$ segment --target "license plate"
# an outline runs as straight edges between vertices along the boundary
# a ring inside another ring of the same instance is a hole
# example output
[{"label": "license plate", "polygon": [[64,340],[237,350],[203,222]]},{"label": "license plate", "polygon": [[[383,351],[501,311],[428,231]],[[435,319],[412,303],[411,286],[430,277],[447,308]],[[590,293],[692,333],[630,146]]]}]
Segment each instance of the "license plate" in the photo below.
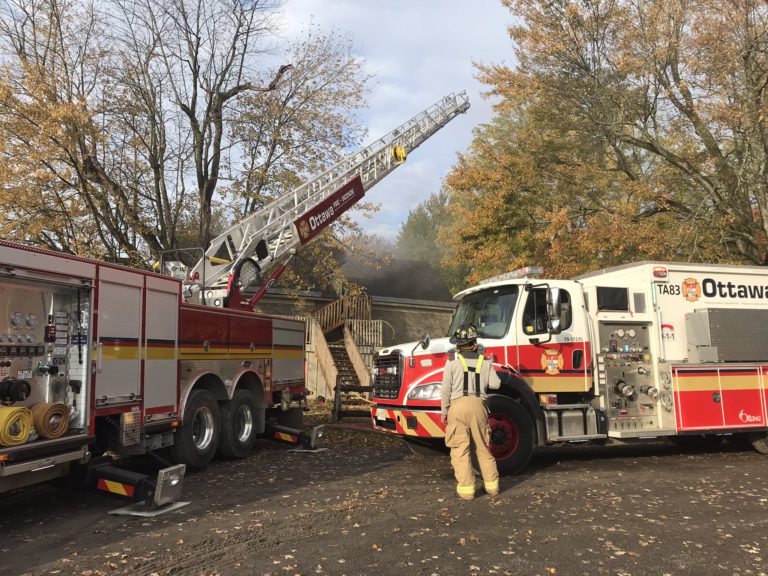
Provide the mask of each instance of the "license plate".
[{"label": "license plate", "polygon": [[380,408],[376,408],[376,419],[384,421],[387,417],[387,413],[385,409]]}]

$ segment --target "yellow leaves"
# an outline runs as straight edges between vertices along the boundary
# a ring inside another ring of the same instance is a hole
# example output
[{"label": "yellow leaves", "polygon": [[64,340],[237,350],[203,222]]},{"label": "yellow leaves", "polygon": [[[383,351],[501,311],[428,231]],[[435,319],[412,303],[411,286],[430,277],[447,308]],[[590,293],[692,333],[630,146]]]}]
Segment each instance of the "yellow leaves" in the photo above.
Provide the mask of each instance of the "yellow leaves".
[{"label": "yellow leaves", "polygon": [[462,537],[458,540],[458,544],[462,546],[464,546],[468,544],[475,543],[479,542],[480,540],[478,537],[473,534],[470,534],[466,537]]}]

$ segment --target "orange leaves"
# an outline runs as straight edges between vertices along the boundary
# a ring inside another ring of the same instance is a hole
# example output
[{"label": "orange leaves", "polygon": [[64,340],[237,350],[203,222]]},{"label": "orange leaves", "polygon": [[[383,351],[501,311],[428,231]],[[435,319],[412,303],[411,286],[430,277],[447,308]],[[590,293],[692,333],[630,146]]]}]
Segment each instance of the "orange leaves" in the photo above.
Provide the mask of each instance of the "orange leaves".
[{"label": "orange leaves", "polygon": [[478,65],[478,78],[489,86],[488,93],[501,97],[493,124],[479,129],[469,153],[462,157],[446,181],[453,191],[452,205],[461,216],[464,230],[455,243],[469,249],[473,277],[510,268],[520,261],[545,265],[547,274],[568,276],[590,269],[641,259],[657,259],[768,262],[768,182],[763,176],[768,165],[767,108],[759,78],[765,83],[768,51],[768,21],[754,13],[755,6],[705,0],[695,4],[680,2],[534,2],[527,0],[503,0],[515,19],[509,31],[515,43],[517,66]]}]

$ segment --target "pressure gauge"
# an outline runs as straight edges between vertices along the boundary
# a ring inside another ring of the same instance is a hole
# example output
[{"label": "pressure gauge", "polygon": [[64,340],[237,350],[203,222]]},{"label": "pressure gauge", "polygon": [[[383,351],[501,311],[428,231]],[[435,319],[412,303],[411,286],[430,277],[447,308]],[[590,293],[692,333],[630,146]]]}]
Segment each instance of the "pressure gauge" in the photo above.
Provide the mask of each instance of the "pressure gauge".
[{"label": "pressure gauge", "polygon": [[623,338],[625,334],[625,332],[623,329],[619,329],[616,331],[616,335],[620,338]]},{"label": "pressure gauge", "polygon": [[628,331],[628,335],[630,338],[634,338],[636,335],[636,331],[633,329],[629,329]]},{"label": "pressure gauge", "polygon": [[30,328],[36,328],[38,324],[39,318],[37,314],[32,313],[28,315],[26,319],[27,325]]},{"label": "pressure gauge", "polygon": [[21,327],[24,323],[26,319],[25,313],[17,312],[13,312],[10,319],[12,327],[17,329]]}]

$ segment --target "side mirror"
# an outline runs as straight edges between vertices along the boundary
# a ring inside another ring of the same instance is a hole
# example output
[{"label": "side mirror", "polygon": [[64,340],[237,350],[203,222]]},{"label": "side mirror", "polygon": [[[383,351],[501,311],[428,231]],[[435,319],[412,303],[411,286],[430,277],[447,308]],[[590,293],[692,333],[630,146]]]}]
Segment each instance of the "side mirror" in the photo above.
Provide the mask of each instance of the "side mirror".
[{"label": "side mirror", "polygon": [[547,293],[548,332],[551,334],[560,334],[562,330],[560,317],[562,311],[561,296],[560,289],[556,288],[550,288]]},{"label": "side mirror", "polygon": [[420,338],[419,343],[420,344],[422,349],[426,350],[429,346],[430,342],[430,336],[429,334],[425,334]]},{"label": "side mirror", "polygon": [[417,343],[412,350],[409,359],[409,367],[413,368],[415,365],[414,351],[420,346],[420,347],[425,350],[429,347],[430,339],[429,334],[424,334]]}]

